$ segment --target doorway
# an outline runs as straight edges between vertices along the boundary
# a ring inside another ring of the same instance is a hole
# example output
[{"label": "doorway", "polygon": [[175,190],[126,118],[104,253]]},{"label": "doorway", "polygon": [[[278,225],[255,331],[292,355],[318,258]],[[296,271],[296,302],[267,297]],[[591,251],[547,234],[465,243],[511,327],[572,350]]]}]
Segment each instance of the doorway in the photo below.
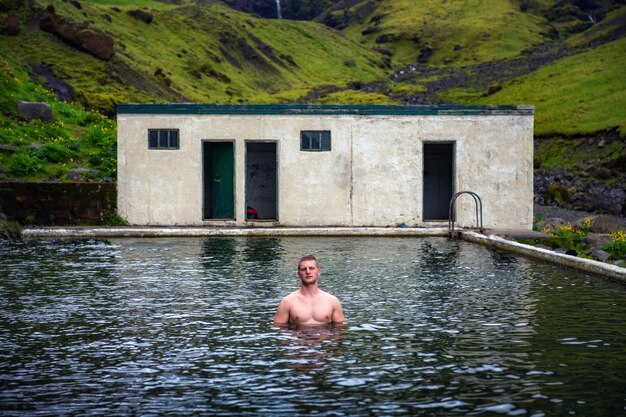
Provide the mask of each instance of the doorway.
[{"label": "doorway", "polygon": [[246,141],[246,194],[245,198],[246,206],[246,219],[251,220],[277,220],[277,161],[276,142]]},{"label": "doorway", "polygon": [[234,219],[234,143],[223,141],[206,141],[202,143],[203,161],[203,219]]},{"label": "doorway", "polygon": [[424,143],[423,152],[424,157],[423,166],[423,220],[447,220],[449,216],[449,205],[453,194],[454,148],[454,143]]}]

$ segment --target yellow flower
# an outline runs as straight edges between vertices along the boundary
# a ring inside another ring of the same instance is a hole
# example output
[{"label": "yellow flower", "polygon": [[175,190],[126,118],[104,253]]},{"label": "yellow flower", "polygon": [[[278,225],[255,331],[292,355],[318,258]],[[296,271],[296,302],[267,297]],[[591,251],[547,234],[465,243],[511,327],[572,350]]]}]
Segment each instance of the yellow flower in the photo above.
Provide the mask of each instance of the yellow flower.
[{"label": "yellow flower", "polygon": [[620,231],[611,233],[611,235],[612,239],[616,242],[622,243],[626,243],[626,232],[623,230],[618,230]]}]

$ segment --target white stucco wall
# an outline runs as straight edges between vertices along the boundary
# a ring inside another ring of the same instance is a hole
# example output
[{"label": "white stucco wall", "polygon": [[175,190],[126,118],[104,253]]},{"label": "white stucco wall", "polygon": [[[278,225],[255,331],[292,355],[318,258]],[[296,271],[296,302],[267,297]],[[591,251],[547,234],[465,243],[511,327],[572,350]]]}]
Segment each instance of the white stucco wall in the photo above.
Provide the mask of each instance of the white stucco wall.
[{"label": "white stucco wall", "polygon": [[[454,191],[469,190],[476,192],[483,201],[484,227],[531,229],[532,225],[533,131],[533,115],[506,114],[472,115],[440,115],[256,114],[223,115],[219,114],[133,114],[119,113],[118,118],[118,213],[133,225],[245,225],[245,140],[268,140],[277,142],[278,176],[278,223],[291,226],[393,226],[402,223],[412,226],[422,226],[423,146],[425,142],[455,142]],[[235,219],[231,221],[202,220],[202,140],[234,140],[235,162]],[[300,152],[300,130],[331,130],[332,148],[330,152]],[[148,150],[147,129],[180,129],[180,150]],[[459,197],[457,208],[457,226],[475,226],[474,201],[468,196]]]}]

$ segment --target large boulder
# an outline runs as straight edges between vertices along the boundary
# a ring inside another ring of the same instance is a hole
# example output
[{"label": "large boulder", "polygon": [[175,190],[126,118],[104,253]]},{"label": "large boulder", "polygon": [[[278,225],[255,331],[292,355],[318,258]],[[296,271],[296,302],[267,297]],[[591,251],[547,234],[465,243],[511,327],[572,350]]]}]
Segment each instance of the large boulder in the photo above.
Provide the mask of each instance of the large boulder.
[{"label": "large boulder", "polygon": [[111,59],[115,53],[113,39],[108,35],[96,29],[89,27],[87,23],[76,23],[64,20],[56,14],[54,7],[48,6],[45,11],[43,17],[39,23],[41,29],[53,34],[69,45],[85,51],[100,59],[107,61]]},{"label": "large boulder", "polygon": [[537,223],[537,227],[539,231],[548,230],[559,230],[559,228],[568,224],[568,222],[561,218],[556,217],[553,217],[541,220]]},{"label": "large boulder", "polygon": [[596,233],[607,234],[617,232],[626,228],[626,218],[620,216],[606,215],[592,215],[578,220],[574,223],[574,226],[581,229],[587,227],[591,233]]},{"label": "large boulder", "polygon": [[582,243],[587,247],[592,248],[602,248],[613,240],[610,234],[590,233],[582,239]]},{"label": "large boulder", "polygon": [[622,215],[626,202],[626,192],[620,188],[602,183],[596,183],[590,185],[586,190],[585,194],[588,198],[586,200],[592,210],[600,212],[609,213],[615,215]]},{"label": "large boulder", "polygon": [[27,119],[37,119],[41,120],[45,122],[51,122],[55,120],[53,115],[51,106],[49,104],[41,102],[33,102],[21,101],[18,105],[17,109],[19,114],[23,117]]},{"label": "large boulder", "polygon": [[147,24],[148,24],[152,23],[153,19],[153,15],[151,13],[143,11],[144,10],[135,9],[137,10],[132,10],[128,11],[128,14],[134,18],[142,21]]}]

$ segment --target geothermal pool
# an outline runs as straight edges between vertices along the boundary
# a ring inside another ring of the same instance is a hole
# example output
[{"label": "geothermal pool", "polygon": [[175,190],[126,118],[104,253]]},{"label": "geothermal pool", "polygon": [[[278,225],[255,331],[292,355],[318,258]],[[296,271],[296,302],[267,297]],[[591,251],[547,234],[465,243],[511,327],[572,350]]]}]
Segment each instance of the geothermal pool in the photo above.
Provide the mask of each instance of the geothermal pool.
[{"label": "geothermal pool", "polygon": [[[37,240],[0,244],[0,411],[7,416],[239,415],[244,416],[462,416],[466,415],[581,416],[613,416],[626,414],[626,286],[613,282],[468,243],[440,238],[233,238],[217,237],[90,240]],[[298,287],[296,260],[308,253],[318,256],[322,270],[319,286],[341,298],[348,322],[344,326],[301,329],[272,327],[271,321],[279,299]]]}]

